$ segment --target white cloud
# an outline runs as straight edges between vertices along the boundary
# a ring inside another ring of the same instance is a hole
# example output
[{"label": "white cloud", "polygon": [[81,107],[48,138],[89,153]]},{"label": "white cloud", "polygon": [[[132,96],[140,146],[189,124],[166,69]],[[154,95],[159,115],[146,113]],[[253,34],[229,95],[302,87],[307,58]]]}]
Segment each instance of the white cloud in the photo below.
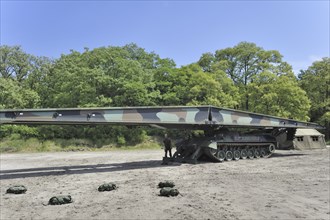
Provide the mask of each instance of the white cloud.
[{"label": "white cloud", "polygon": [[295,74],[299,74],[300,72],[300,70],[305,70],[310,66],[311,66],[313,62],[322,60],[322,57],[320,56],[315,55],[311,55],[309,56],[305,60],[293,61],[289,61],[288,63],[292,65],[293,70]]},{"label": "white cloud", "polygon": [[322,57],[314,55],[310,55],[309,58],[309,60],[313,62],[322,60]]}]

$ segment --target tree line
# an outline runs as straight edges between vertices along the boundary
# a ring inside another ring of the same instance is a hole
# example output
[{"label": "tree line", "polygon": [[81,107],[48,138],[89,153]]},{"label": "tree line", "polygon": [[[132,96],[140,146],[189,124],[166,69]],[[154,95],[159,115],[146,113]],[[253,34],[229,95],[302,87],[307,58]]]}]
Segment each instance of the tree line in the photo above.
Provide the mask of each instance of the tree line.
[{"label": "tree line", "polygon": [[[98,48],[91,50],[85,48],[84,52],[72,51],[68,54],[62,55],[57,59],[35,56],[27,53],[19,46],[0,46],[1,65],[0,70],[0,109],[25,108],[103,107],[120,106],[158,106],[181,105],[212,105],[301,120],[318,122],[328,128],[324,133],[329,134],[330,110],[329,86],[330,82],[330,61],[328,57],[314,63],[305,70],[301,70],[298,76],[295,75],[290,64],[284,61],[282,55],[277,50],[265,50],[253,43],[247,42],[242,42],[233,47],[217,50],[213,53],[205,53],[195,62],[185,66],[177,67],[175,61],[169,58],[162,58],[154,52],[148,52],[134,44],[129,44],[122,47],[111,46]],[[93,140],[104,140],[121,144],[141,142],[147,133],[152,135],[155,131],[145,128],[130,129],[120,126],[0,126],[0,139],[15,133],[24,138],[35,137],[41,139],[64,138],[89,138]]]}]

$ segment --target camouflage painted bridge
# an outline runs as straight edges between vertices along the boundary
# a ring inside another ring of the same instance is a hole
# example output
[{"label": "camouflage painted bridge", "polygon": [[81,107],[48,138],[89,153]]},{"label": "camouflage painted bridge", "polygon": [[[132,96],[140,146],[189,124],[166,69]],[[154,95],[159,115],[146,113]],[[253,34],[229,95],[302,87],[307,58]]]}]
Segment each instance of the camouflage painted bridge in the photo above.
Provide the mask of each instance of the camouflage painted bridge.
[{"label": "camouflage painted bridge", "polygon": [[69,108],[47,109],[10,109],[0,110],[0,124],[57,124],[61,125],[72,124],[106,124],[129,125],[146,125],[164,128],[203,129],[202,130],[216,129],[222,127],[228,127],[271,128],[297,128],[310,127],[318,129],[323,128],[317,124],[272,116],[211,106],[170,106],[168,107],[119,107],[97,108]]}]

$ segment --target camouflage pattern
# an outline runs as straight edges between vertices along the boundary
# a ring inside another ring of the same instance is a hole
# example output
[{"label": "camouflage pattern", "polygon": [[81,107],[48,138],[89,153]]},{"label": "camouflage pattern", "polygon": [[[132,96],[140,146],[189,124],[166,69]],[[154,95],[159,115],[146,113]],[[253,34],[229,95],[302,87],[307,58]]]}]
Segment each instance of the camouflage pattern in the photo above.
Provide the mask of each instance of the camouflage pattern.
[{"label": "camouflage pattern", "polygon": [[62,195],[58,196],[55,196],[51,198],[50,199],[48,203],[50,205],[61,205],[66,204],[74,202],[73,201],[72,197],[69,195]]},{"label": "camouflage pattern", "polygon": [[26,192],[27,190],[27,188],[23,185],[15,185],[17,186],[13,186],[7,189],[6,192],[7,193],[18,194],[22,194]]},{"label": "camouflage pattern", "polygon": [[205,130],[212,129],[216,129],[220,127],[251,127],[304,128],[302,127],[323,128],[315,123],[310,123],[260,114],[210,106],[194,106],[190,107],[184,106],[173,106],[171,107],[134,107],[100,108],[82,108],[60,109],[16,109],[0,110],[0,124],[111,124],[134,125],[149,125],[157,127],[167,128],[201,129]]},{"label": "camouflage pattern", "polygon": [[171,196],[175,196],[179,195],[179,191],[177,189],[168,187],[165,187],[161,189],[160,192],[159,196],[164,196],[168,197]]},{"label": "camouflage pattern", "polygon": [[173,188],[175,186],[174,182],[170,181],[165,181],[163,182],[159,182],[158,187],[161,188],[168,187]]},{"label": "camouflage pattern", "polygon": [[107,183],[100,185],[98,188],[98,190],[99,192],[108,191],[116,190],[117,188],[116,184],[112,183]]},{"label": "camouflage pattern", "polygon": [[282,127],[286,128],[290,127],[295,128],[301,127],[301,128],[305,127],[322,128],[322,127],[315,123],[302,122],[296,120],[281,118],[279,117],[253,113],[249,112],[230,109],[223,108],[211,107],[212,122],[216,124],[220,124],[224,126],[241,127],[247,126],[250,127]]}]

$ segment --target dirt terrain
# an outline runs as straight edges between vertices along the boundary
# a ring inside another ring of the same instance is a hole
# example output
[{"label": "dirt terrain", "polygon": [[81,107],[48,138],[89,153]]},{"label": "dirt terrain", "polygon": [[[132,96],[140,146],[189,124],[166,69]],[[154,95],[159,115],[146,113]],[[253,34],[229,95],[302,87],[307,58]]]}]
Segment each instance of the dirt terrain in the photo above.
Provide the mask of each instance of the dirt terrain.
[{"label": "dirt terrain", "polygon": [[[162,150],[119,151],[111,152],[76,152],[54,153],[14,154],[1,154],[0,193],[1,198],[0,205],[1,219],[330,219],[330,170],[330,148],[321,150],[307,151],[278,151],[271,158],[265,159],[244,160],[221,163],[177,164],[161,165]],[[176,197],[159,197],[158,182],[168,180],[174,181],[181,194]],[[49,199],[53,196],[70,194],[75,201],[70,204],[54,206],[47,205]],[[16,184],[24,184],[28,190],[25,194],[16,195],[12,194],[6,194],[6,189]],[[107,192],[98,192],[98,186],[107,182],[115,182],[119,188],[115,191]]]}]

